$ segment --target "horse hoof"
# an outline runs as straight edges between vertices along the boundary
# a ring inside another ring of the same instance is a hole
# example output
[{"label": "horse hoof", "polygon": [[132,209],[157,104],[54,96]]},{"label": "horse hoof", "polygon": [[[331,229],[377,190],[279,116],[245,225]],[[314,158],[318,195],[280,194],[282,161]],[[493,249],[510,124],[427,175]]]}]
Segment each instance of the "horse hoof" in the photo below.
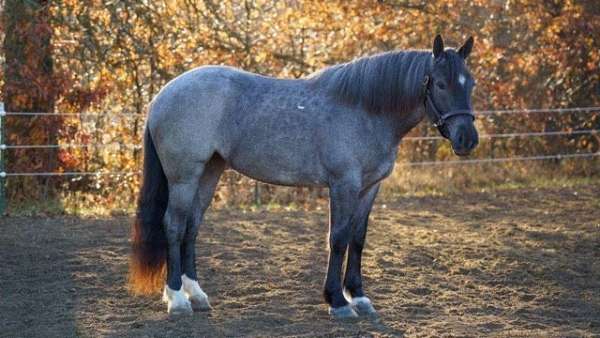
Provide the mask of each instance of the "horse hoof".
[{"label": "horse hoof", "polygon": [[356,318],[359,316],[358,315],[354,309],[349,305],[345,305],[345,306],[334,308],[335,307],[330,307],[329,309],[329,313],[332,318],[337,319],[349,319]]},{"label": "horse hoof", "polygon": [[191,306],[189,303],[182,306],[174,307],[170,307],[168,308],[168,312],[169,316],[185,316],[193,314],[193,311]]},{"label": "horse hoof", "polygon": [[377,313],[371,302],[369,298],[365,297],[357,297],[352,299],[351,303],[351,307],[360,315],[367,316],[377,316]]},{"label": "horse hoof", "polygon": [[174,290],[170,289],[167,284],[164,288],[162,300],[167,303],[168,315],[173,316],[184,315],[193,313],[191,303],[185,296],[183,290]]},{"label": "horse hoof", "polygon": [[188,300],[190,300],[193,311],[197,312],[210,311],[212,308],[209,302],[207,297],[192,297]]}]

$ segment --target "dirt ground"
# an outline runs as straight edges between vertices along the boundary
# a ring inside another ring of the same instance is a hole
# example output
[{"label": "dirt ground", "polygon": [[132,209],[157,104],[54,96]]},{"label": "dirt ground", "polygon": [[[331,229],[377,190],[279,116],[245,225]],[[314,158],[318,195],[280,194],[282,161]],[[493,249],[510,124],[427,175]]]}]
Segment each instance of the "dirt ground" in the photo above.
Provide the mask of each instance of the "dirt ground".
[{"label": "dirt ground", "polygon": [[546,190],[516,190],[501,192],[413,198],[404,197],[378,203],[373,213],[364,260],[365,286],[381,316],[376,320],[364,319],[345,322],[330,321],[320,295],[326,267],[326,210],[316,211],[242,212],[238,210],[210,211],[198,242],[201,284],[212,300],[213,312],[169,319],[159,297],[133,297],[126,290],[129,219],[29,218],[6,217],[0,221],[0,336],[27,337],[109,336],[114,337],[217,336],[354,336],[534,336],[538,337],[600,336],[600,185]]}]

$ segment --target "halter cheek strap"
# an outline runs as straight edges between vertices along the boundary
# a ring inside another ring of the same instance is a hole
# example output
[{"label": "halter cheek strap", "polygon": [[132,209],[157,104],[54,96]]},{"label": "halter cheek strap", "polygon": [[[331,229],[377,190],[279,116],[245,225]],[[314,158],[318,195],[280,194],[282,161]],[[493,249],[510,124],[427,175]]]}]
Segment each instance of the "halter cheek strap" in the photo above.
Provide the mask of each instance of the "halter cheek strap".
[{"label": "halter cheek strap", "polygon": [[469,115],[474,121],[475,117],[471,110],[455,110],[449,111],[444,113],[439,110],[434,102],[431,94],[430,85],[431,80],[430,76],[426,75],[424,80],[425,96],[424,104],[426,112],[432,122],[434,126],[439,128],[443,126],[449,118],[456,116],[463,115]]}]

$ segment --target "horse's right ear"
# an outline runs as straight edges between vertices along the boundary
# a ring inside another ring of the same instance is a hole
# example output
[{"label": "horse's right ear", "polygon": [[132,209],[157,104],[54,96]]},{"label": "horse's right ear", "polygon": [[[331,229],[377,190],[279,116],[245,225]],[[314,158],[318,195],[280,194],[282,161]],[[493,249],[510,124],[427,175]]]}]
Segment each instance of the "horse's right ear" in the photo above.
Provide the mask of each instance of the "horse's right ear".
[{"label": "horse's right ear", "polygon": [[463,59],[466,59],[470,54],[471,53],[474,41],[473,37],[471,36],[470,36],[463,45],[459,48],[458,53]]},{"label": "horse's right ear", "polygon": [[439,34],[435,37],[433,45],[433,54],[435,58],[437,58],[441,56],[444,50],[444,43],[441,35]]}]

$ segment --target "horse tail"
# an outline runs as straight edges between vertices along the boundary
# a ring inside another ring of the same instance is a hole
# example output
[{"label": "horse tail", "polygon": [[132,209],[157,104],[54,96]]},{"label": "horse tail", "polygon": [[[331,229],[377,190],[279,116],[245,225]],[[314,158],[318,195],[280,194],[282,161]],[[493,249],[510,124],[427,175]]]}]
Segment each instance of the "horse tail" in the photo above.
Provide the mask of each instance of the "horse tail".
[{"label": "horse tail", "polygon": [[168,191],[167,180],[150,133],[147,126],[144,133],[144,144],[143,177],[138,197],[136,217],[131,229],[132,251],[129,270],[129,287],[132,292],[138,294],[149,294],[159,291],[163,285],[166,272],[167,241],[163,225],[163,218],[168,204]]}]

